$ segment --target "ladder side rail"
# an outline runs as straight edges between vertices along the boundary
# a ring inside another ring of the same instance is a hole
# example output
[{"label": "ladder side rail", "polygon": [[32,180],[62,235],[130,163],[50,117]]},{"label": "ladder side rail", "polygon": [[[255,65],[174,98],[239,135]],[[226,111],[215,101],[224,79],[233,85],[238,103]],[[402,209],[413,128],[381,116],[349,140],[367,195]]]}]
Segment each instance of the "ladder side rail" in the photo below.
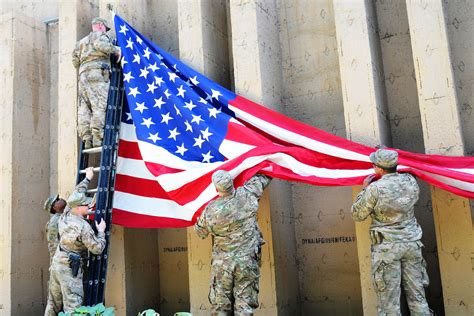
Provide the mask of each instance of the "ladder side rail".
[{"label": "ladder side rail", "polygon": [[[107,140],[111,138],[109,135],[110,133],[110,127],[114,120],[115,112],[113,103],[116,101],[117,93],[116,87],[119,82],[119,75],[115,72],[113,70],[110,82],[107,103],[107,108],[103,141],[103,147],[101,156],[99,177],[97,191],[96,208],[94,220],[101,221],[103,213],[102,210],[105,210],[108,190],[108,182],[110,167],[110,156],[107,144]],[[89,279],[87,283],[86,296],[86,305],[94,305],[94,289],[96,286],[97,276],[99,269],[101,256],[97,256],[91,254],[89,258]]]},{"label": "ladder side rail", "polygon": [[110,176],[110,181],[109,192],[107,202],[106,225],[107,223],[106,239],[107,243],[103,253],[102,254],[101,270],[99,276],[99,286],[97,296],[97,303],[104,302],[105,291],[109,252],[109,245],[111,234],[113,199],[115,190],[116,168],[118,156],[119,141],[120,131],[123,103],[127,101],[124,92],[123,81],[121,80],[119,85],[119,89],[118,93],[119,97],[116,110],[115,129],[112,160]]}]

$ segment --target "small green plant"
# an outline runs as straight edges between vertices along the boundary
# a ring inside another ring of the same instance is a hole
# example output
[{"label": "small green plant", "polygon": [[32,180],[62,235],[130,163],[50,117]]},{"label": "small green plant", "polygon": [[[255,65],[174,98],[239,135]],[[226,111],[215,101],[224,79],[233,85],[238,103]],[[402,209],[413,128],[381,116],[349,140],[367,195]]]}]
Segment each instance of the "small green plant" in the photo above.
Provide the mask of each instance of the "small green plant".
[{"label": "small green plant", "polygon": [[152,309],[149,309],[139,313],[138,316],[161,316],[156,311]]},{"label": "small green plant", "polygon": [[107,308],[102,304],[96,304],[98,305],[90,306],[82,306],[78,308],[75,309],[73,313],[68,313],[61,312],[57,315],[59,316],[75,316],[79,315],[94,316],[115,316],[114,308],[112,307]]}]

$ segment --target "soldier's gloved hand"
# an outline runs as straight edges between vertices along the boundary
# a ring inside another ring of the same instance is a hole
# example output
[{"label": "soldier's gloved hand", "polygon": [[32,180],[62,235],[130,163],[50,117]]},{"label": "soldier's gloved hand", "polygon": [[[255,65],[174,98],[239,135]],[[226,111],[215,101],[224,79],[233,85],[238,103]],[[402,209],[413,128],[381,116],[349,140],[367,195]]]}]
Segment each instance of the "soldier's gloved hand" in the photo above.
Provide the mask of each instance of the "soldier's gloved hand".
[{"label": "soldier's gloved hand", "polygon": [[105,232],[106,224],[104,220],[102,218],[100,222],[100,223],[97,224],[97,222],[96,222],[96,226],[99,233],[103,233]]},{"label": "soldier's gloved hand", "polygon": [[93,167],[89,167],[85,169],[86,174],[86,178],[88,178],[90,182],[94,177],[94,174]]},{"label": "soldier's gloved hand", "polygon": [[117,60],[119,60],[120,62],[121,57],[122,53],[121,55],[121,51],[120,47],[118,47],[118,51],[116,52]]},{"label": "soldier's gloved hand", "polygon": [[368,176],[364,179],[363,184],[363,188],[367,187],[369,184],[373,182],[376,176],[377,175],[373,174]]}]

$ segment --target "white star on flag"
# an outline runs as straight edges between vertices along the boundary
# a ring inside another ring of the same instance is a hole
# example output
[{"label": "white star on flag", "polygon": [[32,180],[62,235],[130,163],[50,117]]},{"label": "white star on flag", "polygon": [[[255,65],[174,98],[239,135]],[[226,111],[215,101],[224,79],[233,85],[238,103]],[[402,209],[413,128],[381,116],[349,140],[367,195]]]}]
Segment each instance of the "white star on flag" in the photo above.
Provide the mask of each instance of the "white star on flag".
[{"label": "white star on flag", "polygon": [[147,126],[147,128],[150,128],[150,126],[155,124],[152,120],[151,116],[150,118],[147,119],[143,118],[143,122],[140,124],[143,125]]},{"label": "white star on flag", "polygon": [[170,133],[169,137],[167,138],[171,138],[176,141],[176,136],[180,135],[181,134],[177,131],[177,127],[174,129],[169,131]]},{"label": "white star on flag", "polygon": [[155,76],[154,79],[155,77],[155,82],[160,88],[161,86],[161,84],[165,82],[163,81],[162,77],[159,77]]},{"label": "white star on flag", "polygon": [[162,100],[164,98],[162,97],[158,98],[160,99],[154,99],[155,103],[154,107],[159,107],[157,108],[161,109],[161,107],[164,103],[165,104],[167,103]]},{"label": "white star on flag", "polygon": [[207,141],[209,141],[209,138],[212,134],[213,136],[213,134],[209,132],[209,128],[208,126],[205,130],[201,131],[202,134],[204,139]]},{"label": "white star on flag", "polygon": [[143,56],[148,59],[150,58],[151,50],[150,52],[148,47],[146,47],[146,50],[145,48]]},{"label": "white star on flag", "polygon": [[177,146],[177,151],[176,149],[175,153],[178,153],[182,155],[183,157],[184,155],[184,153],[188,150],[184,147],[184,143],[183,142],[181,146]]},{"label": "white star on flag", "polygon": [[203,141],[204,143],[204,138],[203,140],[200,134],[198,138],[194,138],[195,141],[195,145],[194,143],[193,147],[198,146],[200,149],[202,146]]},{"label": "white star on flag", "polygon": [[138,87],[134,88],[130,88],[128,96],[129,95],[133,95],[133,97],[136,97],[137,94],[141,94],[142,93],[138,91]]},{"label": "white star on flag", "polygon": [[170,78],[168,79],[174,83],[176,78],[178,78],[178,75],[177,74],[172,72],[168,72],[169,77]]},{"label": "white star on flag", "polygon": [[183,85],[181,85],[178,89],[177,97],[178,96],[180,96],[184,98],[184,94],[186,91],[183,87]]},{"label": "white star on flag", "polygon": [[132,72],[127,72],[129,73],[124,73],[124,78],[123,80],[128,83],[129,83],[131,79],[135,79],[136,78],[132,76],[131,73]]},{"label": "white star on flag", "polygon": [[149,70],[148,72],[147,67],[142,68],[144,69],[140,69],[140,73],[141,72],[139,77],[142,77],[146,79],[148,74],[149,74]]},{"label": "white star on flag", "polygon": [[149,133],[149,135],[148,139],[152,140],[155,144],[157,142],[155,141],[162,140],[158,135],[158,132],[154,134]]},{"label": "white star on flag", "polygon": [[202,162],[204,163],[205,162],[210,163],[210,161],[213,157],[214,158],[210,153],[210,150],[208,153],[204,154],[202,154],[203,158]]},{"label": "white star on flag", "polygon": [[133,63],[141,64],[140,63],[140,56],[138,53],[133,55],[134,56]]},{"label": "white star on flag", "polygon": [[126,48],[130,48],[132,51],[134,48],[133,46],[133,42],[130,37],[128,41],[127,39],[127,43]]},{"label": "white star on flag", "polygon": [[128,30],[129,30],[125,24],[120,26],[120,30],[119,33],[121,33],[125,35]]},{"label": "white star on flag", "polygon": [[212,108],[208,108],[209,112],[209,117],[212,117],[217,118],[217,114],[221,113],[221,111],[214,107],[210,107]]},{"label": "white star on flag", "polygon": [[144,102],[140,103],[136,103],[137,107],[134,109],[141,112],[139,113],[143,113],[144,110],[148,109],[144,104]]},{"label": "white star on flag", "polygon": [[161,69],[156,65],[156,61],[155,63],[149,65],[148,67],[151,71],[155,72],[156,70]]},{"label": "white star on flag", "polygon": [[194,132],[193,131],[192,126],[186,119],[185,123],[186,127],[186,131]]},{"label": "white star on flag", "polygon": [[152,84],[147,84],[148,87],[147,92],[155,93],[154,92],[154,90],[157,89],[157,85],[156,87],[154,82],[150,83]]},{"label": "white star on flag", "polygon": [[192,118],[191,123],[195,122],[198,126],[201,120],[202,121],[204,120],[201,117],[201,115],[196,115],[192,114],[193,120]]},{"label": "white star on flag", "polygon": [[170,115],[169,111],[168,113],[164,114],[162,114],[162,119],[161,123],[163,123],[163,122],[168,125],[168,122],[173,119]]},{"label": "white star on flag", "polygon": [[188,101],[190,102],[185,102],[185,106],[184,107],[190,110],[191,111],[193,111],[191,110],[197,106],[193,104],[192,100]]},{"label": "white star on flag", "polygon": [[197,86],[199,83],[199,81],[197,79],[197,75],[191,78],[190,77],[190,81],[194,84],[193,85]]},{"label": "white star on flag", "polygon": [[223,95],[221,93],[221,92],[217,90],[211,89],[212,93],[211,99],[214,98],[218,101],[218,97]]}]

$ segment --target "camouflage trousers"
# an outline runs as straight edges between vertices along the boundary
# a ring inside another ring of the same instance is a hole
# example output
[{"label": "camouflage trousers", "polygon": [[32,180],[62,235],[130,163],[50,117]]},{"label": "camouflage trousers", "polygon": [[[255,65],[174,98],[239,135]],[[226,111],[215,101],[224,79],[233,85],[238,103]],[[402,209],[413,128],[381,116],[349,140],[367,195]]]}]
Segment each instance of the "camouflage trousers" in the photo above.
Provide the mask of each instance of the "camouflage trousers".
[{"label": "camouflage trousers", "polygon": [[103,130],[105,122],[105,117],[107,105],[107,101],[109,86],[109,77],[108,70],[96,69],[89,69],[81,73],[79,77],[79,92],[78,121],[78,129],[79,137],[85,141],[91,141],[93,137],[96,140],[101,141],[103,137]]},{"label": "camouflage trousers", "polygon": [[50,276],[47,306],[44,315],[47,316],[56,316],[61,311],[68,312],[70,313],[83,304],[83,278],[82,269],[79,269],[79,274],[75,277],[73,277],[69,264],[55,263],[50,267]]},{"label": "camouflage trousers", "polygon": [[378,298],[378,316],[401,316],[400,307],[401,284],[403,286],[411,316],[431,315],[425,296],[424,287],[428,285],[429,281],[426,269],[426,263],[422,256],[422,243],[419,241],[398,243],[384,242],[372,246],[372,277],[376,294]]},{"label": "camouflage trousers", "polygon": [[260,269],[260,259],[258,255],[252,255],[239,258],[213,258],[211,272],[211,283],[209,296],[209,300],[212,305],[212,313],[231,314],[233,310],[235,315],[245,315],[252,314],[259,304],[258,300]]}]

